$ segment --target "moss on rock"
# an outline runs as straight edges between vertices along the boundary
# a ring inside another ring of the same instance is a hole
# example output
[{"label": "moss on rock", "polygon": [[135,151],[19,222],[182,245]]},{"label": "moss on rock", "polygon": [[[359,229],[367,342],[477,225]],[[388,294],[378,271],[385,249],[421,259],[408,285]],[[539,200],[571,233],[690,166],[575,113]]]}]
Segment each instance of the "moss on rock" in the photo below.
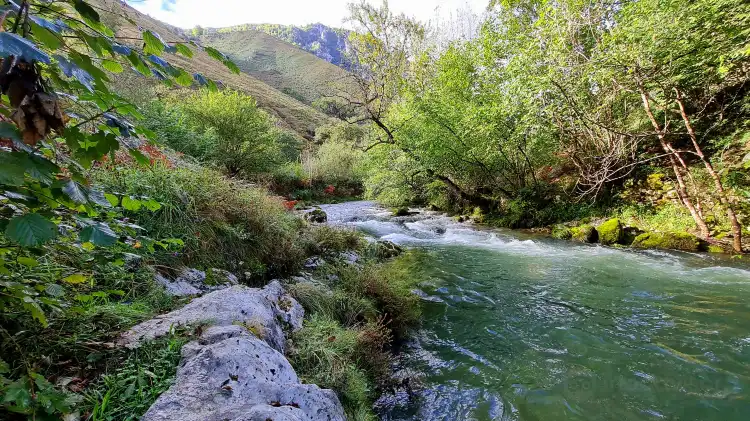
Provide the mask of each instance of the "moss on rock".
[{"label": "moss on rock", "polygon": [[580,225],[582,226],[571,228],[572,239],[577,241],[587,243],[597,243],[599,235],[597,229],[590,225]]},{"label": "moss on rock", "polygon": [[613,218],[600,225],[597,229],[599,237],[599,242],[604,245],[623,244],[624,234],[623,226],[620,220],[616,218]]},{"label": "moss on rock", "polygon": [[551,235],[553,238],[565,240],[569,240],[572,238],[572,234],[571,230],[567,227],[563,225],[557,225],[552,228]]},{"label": "moss on rock", "polygon": [[699,239],[693,235],[686,233],[671,232],[661,233],[649,232],[637,236],[633,242],[632,247],[636,248],[653,249],[669,249],[696,252],[700,250],[701,244]]},{"label": "moss on rock", "polygon": [[727,250],[723,247],[719,245],[715,245],[711,244],[712,245],[708,245],[708,247],[707,251],[710,253],[727,253]]},{"label": "moss on rock", "polygon": [[400,207],[392,210],[393,213],[395,217],[407,216],[411,215],[411,212],[410,212],[408,207]]}]

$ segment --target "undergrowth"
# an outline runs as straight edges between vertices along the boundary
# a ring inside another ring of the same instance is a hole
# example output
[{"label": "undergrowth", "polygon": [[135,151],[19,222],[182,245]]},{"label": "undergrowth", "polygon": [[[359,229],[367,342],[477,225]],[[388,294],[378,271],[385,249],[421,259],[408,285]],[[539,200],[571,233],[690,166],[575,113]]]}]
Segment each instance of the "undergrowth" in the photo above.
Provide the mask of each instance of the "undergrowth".
[{"label": "undergrowth", "polygon": [[326,264],[316,272],[317,277],[326,281],[293,284],[289,286],[290,292],[303,306],[310,317],[305,322],[303,329],[293,334],[290,360],[302,379],[337,391],[350,420],[376,420],[372,412],[372,403],[378,391],[389,385],[391,356],[395,340],[403,338],[409,329],[420,322],[420,300],[410,291],[421,277],[415,267],[423,256],[413,251],[391,261],[379,262],[369,255],[373,252],[364,246],[360,250],[367,262],[360,266],[343,263]]},{"label": "undergrowth", "polygon": [[122,361],[121,365],[106,373],[102,377],[86,394],[83,409],[89,416],[89,421],[101,421],[120,420],[127,421],[139,419],[162,393],[172,385],[176,375],[176,370],[180,360],[180,349],[187,341],[187,337],[176,335],[172,336],[146,343],[134,350]]}]

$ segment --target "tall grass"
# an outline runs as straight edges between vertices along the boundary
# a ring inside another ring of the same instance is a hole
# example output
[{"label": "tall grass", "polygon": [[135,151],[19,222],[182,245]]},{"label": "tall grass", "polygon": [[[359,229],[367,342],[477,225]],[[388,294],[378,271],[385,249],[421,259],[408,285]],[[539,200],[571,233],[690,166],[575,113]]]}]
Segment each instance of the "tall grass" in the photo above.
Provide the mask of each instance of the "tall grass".
[{"label": "tall grass", "polygon": [[107,190],[123,194],[149,197],[162,203],[162,209],[148,214],[141,213],[133,215],[135,222],[156,238],[178,238],[184,241],[185,247],[180,258],[185,264],[219,267],[260,276],[289,273],[299,268],[304,258],[304,251],[299,241],[299,231],[302,226],[301,220],[286,211],[279,200],[268,195],[264,190],[225,178],[217,171],[201,168],[168,168],[159,164],[147,169],[125,166],[112,170],[101,170],[95,176]]}]

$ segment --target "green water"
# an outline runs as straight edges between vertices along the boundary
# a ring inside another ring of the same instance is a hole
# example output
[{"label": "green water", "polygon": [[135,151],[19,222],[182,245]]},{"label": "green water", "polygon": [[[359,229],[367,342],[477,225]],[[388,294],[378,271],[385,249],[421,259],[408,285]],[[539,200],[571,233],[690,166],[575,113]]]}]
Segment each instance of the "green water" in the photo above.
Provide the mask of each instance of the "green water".
[{"label": "green water", "polygon": [[381,404],[385,420],[750,420],[750,270],[740,262],[713,257],[675,253],[630,251],[531,237],[508,231],[481,231],[440,216],[393,219],[364,202],[328,209],[335,222],[351,224],[370,234],[424,250],[429,255],[422,268],[428,277],[417,292],[425,297],[424,324],[406,347],[400,369],[412,378],[420,377],[423,386],[418,398],[386,397]]}]

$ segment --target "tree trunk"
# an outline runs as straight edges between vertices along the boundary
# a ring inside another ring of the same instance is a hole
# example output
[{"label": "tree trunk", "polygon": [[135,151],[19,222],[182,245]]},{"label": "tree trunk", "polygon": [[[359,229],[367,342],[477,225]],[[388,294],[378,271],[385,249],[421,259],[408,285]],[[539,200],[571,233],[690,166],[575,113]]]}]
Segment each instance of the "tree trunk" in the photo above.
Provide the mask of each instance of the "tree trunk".
[{"label": "tree trunk", "polygon": [[711,163],[705,156],[697,141],[696,135],[685,109],[681,93],[678,89],[675,89],[676,95],[676,101],[679,107],[681,115],[694,147],[696,153],[704,164],[709,174],[713,180],[718,196],[720,202],[725,208],[732,227],[733,235],[733,247],[736,252],[742,253],[742,228],[738,221],[731,202],[724,188],[720,177],[716,172]]},{"label": "tree trunk", "polygon": [[705,222],[692,203],[687,193],[687,189],[679,167],[677,161],[677,153],[666,140],[663,131],[658,122],[655,118],[651,109],[649,100],[644,88],[639,83],[639,88],[643,102],[644,109],[650,120],[655,130],[656,134],[665,153],[669,154],[670,161],[677,180],[677,192],[682,202],[688,210],[693,218],[700,232],[700,236],[705,239],[709,238],[709,230]]}]

